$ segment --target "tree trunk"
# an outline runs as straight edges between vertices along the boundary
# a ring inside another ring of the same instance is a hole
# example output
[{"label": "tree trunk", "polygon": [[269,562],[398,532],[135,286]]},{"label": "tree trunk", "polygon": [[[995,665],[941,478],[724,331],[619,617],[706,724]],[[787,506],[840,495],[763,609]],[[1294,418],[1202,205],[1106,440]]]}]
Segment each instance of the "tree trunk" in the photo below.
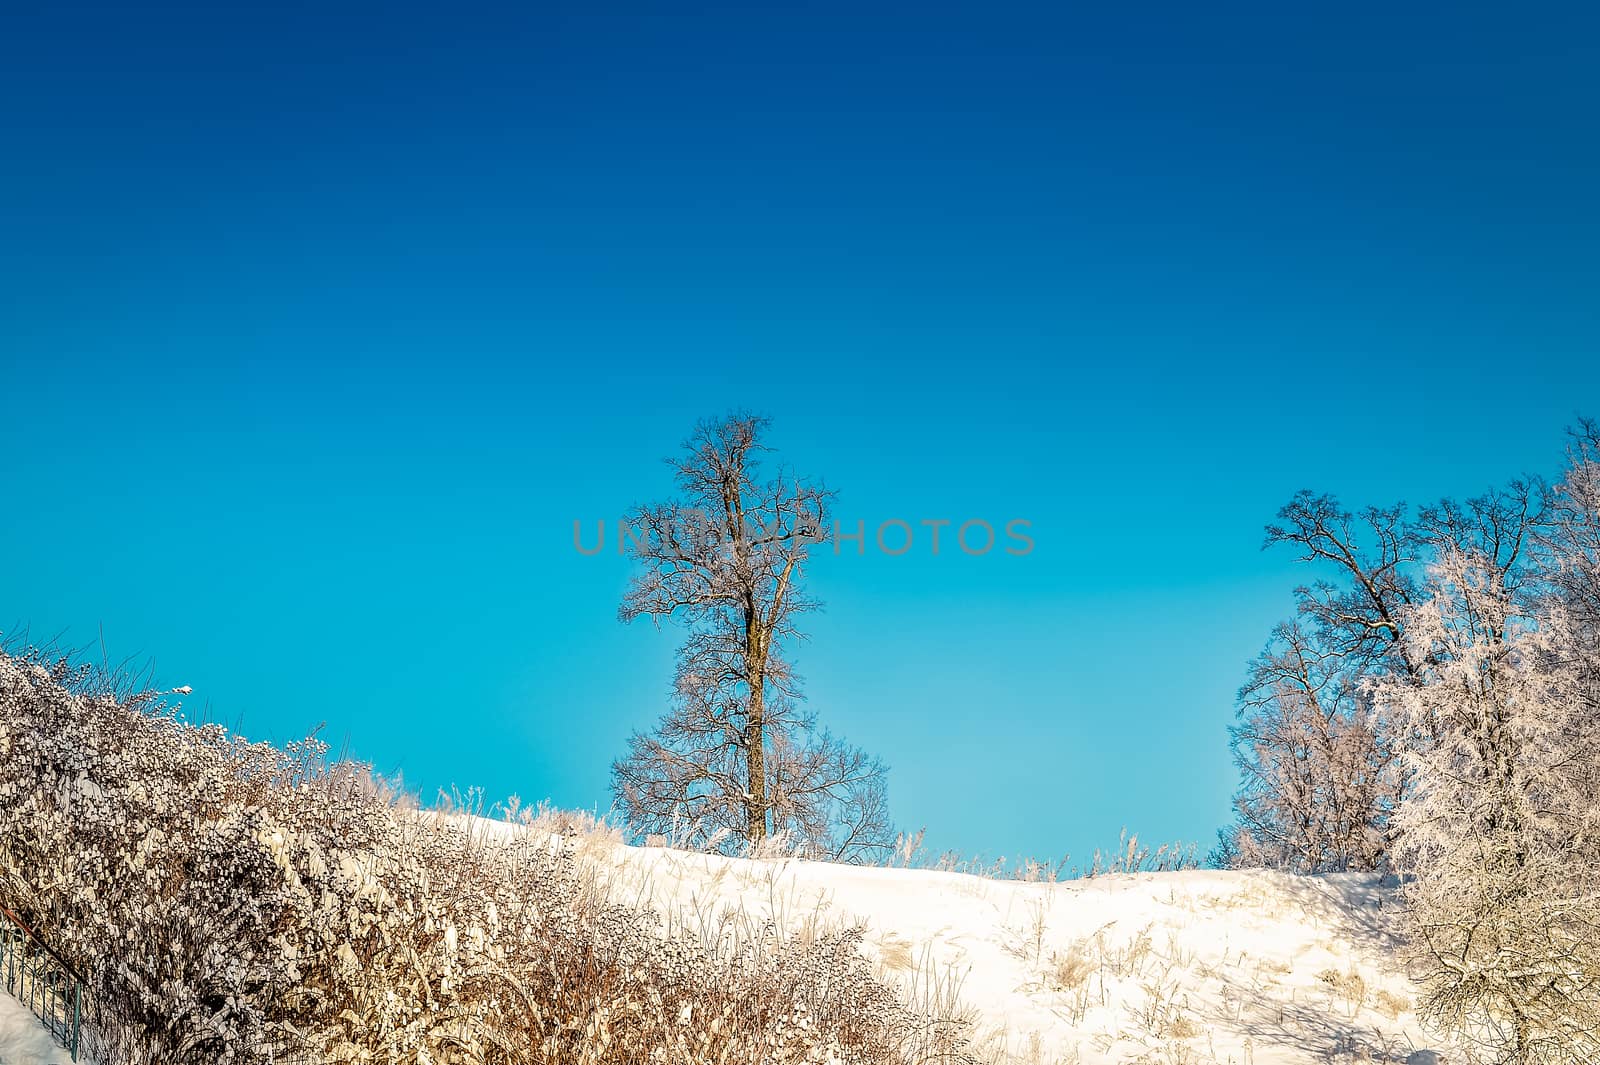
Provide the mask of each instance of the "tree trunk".
[{"label": "tree trunk", "polygon": [[767,834],[767,810],[764,759],[764,714],[763,677],[759,674],[751,680],[750,699],[745,732],[748,791],[746,805],[748,838],[752,843],[761,841]]},{"label": "tree trunk", "polygon": [[767,802],[764,757],[764,684],[766,648],[759,612],[753,602],[747,600],[745,614],[745,653],[749,696],[745,732],[747,783],[746,813],[747,817],[747,839],[756,844],[767,836]]}]

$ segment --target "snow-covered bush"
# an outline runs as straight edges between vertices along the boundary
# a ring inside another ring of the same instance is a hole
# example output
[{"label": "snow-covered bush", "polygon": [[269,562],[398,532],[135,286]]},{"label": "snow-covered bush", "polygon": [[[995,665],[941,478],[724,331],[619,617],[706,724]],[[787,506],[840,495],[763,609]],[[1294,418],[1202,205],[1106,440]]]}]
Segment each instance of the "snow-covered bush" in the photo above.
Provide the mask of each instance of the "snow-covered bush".
[{"label": "snow-covered bush", "polygon": [[69,664],[0,655],[0,893],[88,977],[103,1059],[123,1065],[206,1063],[627,1063],[886,1062],[960,1059],[954,1027],[921,1019],[873,977],[851,931],[811,939],[670,931],[652,914],[609,903],[568,847],[537,833],[496,831],[471,818],[418,811],[357,764],[325,764],[323,746],[312,740],[282,748],[243,740],[216,726],[192,726],[155,701],[98,695]]}]

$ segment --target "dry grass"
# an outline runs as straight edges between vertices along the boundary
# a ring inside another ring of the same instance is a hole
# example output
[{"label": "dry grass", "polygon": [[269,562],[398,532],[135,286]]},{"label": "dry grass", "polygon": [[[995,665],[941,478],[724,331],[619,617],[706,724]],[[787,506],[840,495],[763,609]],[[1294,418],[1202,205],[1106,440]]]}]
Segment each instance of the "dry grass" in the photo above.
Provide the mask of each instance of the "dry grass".
[{"label": "dry grass", "polygon": [[1373,1005],[1376,1010],[1391,1021],[1397,1020],[1401,1016],[1412,1011],[1413,1005],[1410,999],[1404,996],[1397,995],[1385,989],[1379,989],[1373,997]]},{"label": "dry grass", "polygon": [[1366,981],[1355,966],[1343,971],[1331,968],[1321,971],[1318,975],[1318,980],[1328,988],[1336,1001],[1342,1005],[1348,1016],[1353,1017],[1367,1004],[1368,990]]},{"label": "dry grass", "polygon": [[1198,868],[1200,863],[1197,844],[1180,842],[1165,843],[1153,848],[1140,844],[1137,834],[1131,834],[1124,828],[1115,849],[1094,851],[1088,863],[1074,863],[1070,855],[1064,855],[1058,860],[1027,858],[1009,859],[1003,856],[992,859],[950,851],[934,854],[925,847],[925,830],[901,835],[883,862],[885,866],[965,874],[993,880],[1012,880],[1036,883],[1050,883],[1112,875],[1179,871]]}]

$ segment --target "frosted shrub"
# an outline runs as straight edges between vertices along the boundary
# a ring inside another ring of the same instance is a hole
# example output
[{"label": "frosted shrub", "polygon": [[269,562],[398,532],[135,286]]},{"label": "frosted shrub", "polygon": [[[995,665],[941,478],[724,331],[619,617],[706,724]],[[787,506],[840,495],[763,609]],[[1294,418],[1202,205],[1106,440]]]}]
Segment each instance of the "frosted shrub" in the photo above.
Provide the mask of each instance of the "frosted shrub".
[{"label": "frosted shrub", "polygon": [[190,726],[153,701],[83,693],[86,678],[66,666],[0,654],[0,894],[87,976],[101,1059],[127,1065],[205,1063],[433,1063],[443,1065],[961,1061],[959,1033],[918,1016],[872,976],[853,930],[801,941],[773,934],[698,937],[666,929],[656,915],[608,903],[567,845],[538,833],[491,833],[470,818],[427,813],[400,801],[360,765],[324,763],[324,747],[312,740],[282,748],[245,741],[216,726]]}]

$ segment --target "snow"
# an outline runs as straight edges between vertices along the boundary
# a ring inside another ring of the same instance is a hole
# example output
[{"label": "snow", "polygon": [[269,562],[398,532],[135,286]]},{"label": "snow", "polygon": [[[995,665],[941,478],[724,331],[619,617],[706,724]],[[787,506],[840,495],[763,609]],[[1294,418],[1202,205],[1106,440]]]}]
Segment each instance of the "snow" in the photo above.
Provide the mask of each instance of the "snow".
[{"label": "snow", "polygon": [[1229,1065],[1305,1065],[1328,1062],[1432,1060],[1412,1009],[1416,991],[1403,972],[1393,922],[1395,899],[1375,877],[1357,874],[1303,877],[1264,871],[1194,871],[1105,876],[1051,884],[988,879],[964,874],[801,861],[736,859],[668,849],[627,847],[592,836],[579,842],[581,858],[599,864],[614,898],[692,917],[731,908],[794,933],[816,919],[862,925],[885,974],[912,991],[930,988],[929,973],[959,980],[959,999],[975,1011],[981,1046],[1006,1049],[1016,1061],[1096,1065],[1142,1061]]},{"label": "snow", "polygon": [[48,1032],[20,1001],[0,990],[0,1065],[70,1065],[70,1055],[57,1044]]}]

